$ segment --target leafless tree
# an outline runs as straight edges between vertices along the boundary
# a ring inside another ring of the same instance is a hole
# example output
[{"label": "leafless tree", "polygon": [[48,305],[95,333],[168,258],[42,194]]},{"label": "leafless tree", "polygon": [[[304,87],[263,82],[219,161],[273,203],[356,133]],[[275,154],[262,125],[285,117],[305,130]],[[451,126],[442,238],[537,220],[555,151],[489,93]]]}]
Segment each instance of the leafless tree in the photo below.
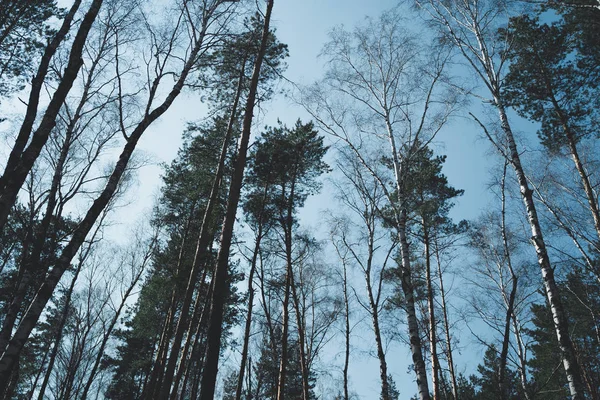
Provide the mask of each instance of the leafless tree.
[{"label": "leafless tree", "polygon": [[443,52],[437,52],[433,58],[427,59],[422,46],[416,46],[416,36],[402,28],[401,17],[393,12],[388,12],[377,21],[371,20],[351,33],[340,28],[333,31],[330,41],[322,51],[328,62],[328,70],[323,81],[302,92],[302,102],[321,128],[340,141],[375,179],[391,207],[401,256],[401,278],[406,304],[410,344],[417,381],[419,396],[422,400],[430,398],[422,346],[417,319],[407,228],[408,214],[405,187],[407,169],[415,155],[428,145],[442,128],[456,107],[456,96],[441,85],[446,57]]}]

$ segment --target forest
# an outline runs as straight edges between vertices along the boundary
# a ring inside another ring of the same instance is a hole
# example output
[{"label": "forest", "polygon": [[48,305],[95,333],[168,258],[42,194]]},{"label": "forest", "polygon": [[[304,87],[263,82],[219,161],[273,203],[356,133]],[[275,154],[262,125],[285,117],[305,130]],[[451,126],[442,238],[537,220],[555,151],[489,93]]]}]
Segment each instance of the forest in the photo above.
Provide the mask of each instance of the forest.
[{"label": "forest", "polygon": [[[309,44],[319,50],[318,78],[297,83],[286,75],[294,49],[278,37],[278,7],[290,6],[276,0],[0,0],[0,399],[227,400],[600,400],[600,0],[393,0],[391,9],[360,18],[355,25],[330,25],[326,42]],[[482,147],[484,164],[469,167],[487,172],[476,217],[463,219],[456,210],[468,193],[447,170],[448,157],[468,159]],[[135,194],[151,181],[142,173],[154,161],[140,148],[151,134],[163,143],[182,143],[175,158],[161,165],[151,209],[142,212]],[[478,146],[447,153],[443,137],[464,135],[467,130],[477,131]],[[166,122],[192,98],[202,105],[183,116],[185,129]],[[295,117],[274,114],[278,100],[294,105]]]}]

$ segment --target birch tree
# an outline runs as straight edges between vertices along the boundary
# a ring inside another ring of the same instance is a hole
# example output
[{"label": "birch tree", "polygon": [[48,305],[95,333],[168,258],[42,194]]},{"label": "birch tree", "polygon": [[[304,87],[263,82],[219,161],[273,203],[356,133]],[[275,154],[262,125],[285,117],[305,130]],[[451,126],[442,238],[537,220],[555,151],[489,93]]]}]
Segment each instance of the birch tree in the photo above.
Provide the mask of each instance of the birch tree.
[{"label": "birch tree", "polygon": [[497,29],[507,22],[508,14],[511,10],[512,1],[463,0],[449,2],[433,0],[417,0],[413,3],[426,15],[444,40],[452,45],[470,69],[478,78],[486,93],[485,101],[493,107],[498,114],[501,138],[495,139],[488,128],[476,117],[472,115],[503,158],[508,160],[516,175],[531,232],[531,242],[536,252],[538,263],[542,276],[546,295],[551,307],[560,349],[563,356],[564,368],[568,378],[571,394],[574,400],[582,399],[584,395],[580,370],[569,334],[569,327],[549,256],[532,191],[521,158],[521,153],[507,114],[507,102],[502,90],[504,82],[506,62],[506,51],[511,41],[499,40]]},{"label": "birch tree", "polygon": [[323,51],[328,63],[325,79],[303,93],[303,103],[322,129],[332,135],[355,156],[367,171],[375,178],[393,210],[393,219],[400,250],[402,290],[405,294],[410,346],[416,375],[419,397],[424,400],[430,397],[421,339],[417,319],[407,226],[408,208],[405,183],[407,170],[415,155],[422,151],[442,128],[455,108],[455,97],[439,85],[442,79],[445,56],[439,52],[431,59],[426,58],[423,48],[416,45],[416,37],[402,28],[401,19],[396,13],[390,12],[376,20],[368,20],[366,24],[349,33],[340,27],[334,30]]}]

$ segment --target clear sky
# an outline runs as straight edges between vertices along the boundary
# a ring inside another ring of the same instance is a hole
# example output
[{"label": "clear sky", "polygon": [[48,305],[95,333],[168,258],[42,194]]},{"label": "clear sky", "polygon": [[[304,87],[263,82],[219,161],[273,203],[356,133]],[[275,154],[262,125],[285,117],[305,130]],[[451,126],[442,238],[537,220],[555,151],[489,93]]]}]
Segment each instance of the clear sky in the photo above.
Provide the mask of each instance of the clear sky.
[{"label": "clear sky", "polygon": [[[396,5],[398,0],[311,0],[301,1],[275,0],[273,12],[273,25],[281,42],[288,44],[290,53],[286,78],[298,84],[308,84],[322,76],[323,70],[318,55],[332,27],[342,24],[350,29],[368,15],[375,17]],[[487,164],[488,148],[471,122],[460,118],[447,127],[438,137],[438,150],[448,156],[444,171],[453,186],[465,190],[465,194],[454,211],[455,218],[475,218],[487,203]],[[131,221],[139,216],[139,210],[149,211],[160,184],[161,163],[168,163],[174,158],[181,143],[181,135],[186,123],[204,117],[205,109],[196,95],[187,93],[181,96],[163,118],[144,135],[139,147],[155,164],[141,169],[138,176],[139,183],[135,193],[130,195],[132,202],[120,215],[119,221]],[[350,367],[351,387],[362,399],[378,399],[380,387],[378,363],[370,346],[374,341],[371,331],[365,329],[356,332],[353,354]],[[414,373],[409,371],[410,357],[407,345],[396,343],[388,348],[387,356],[391,372],[401,392],[401,399],[407,399],[415,393]],[[263,107],[257,125],[274,124],[279,119],[290,126],[297,118],[308,119],[306,112],[292,101],[284,96],[279,96]],[[312,228],[317,236],[324,234],[320,213],[325,209],[334,207],[331,191],[326,184],[322,194],[308,200],[300,222],[305,228]],[[334,358],[343,350],[334,343],[327,350],[326,358]],[[329,370],[334,377],[339,378],[339,370]],[[341,365],[341,358],[337,358],[337,365]],[[460,372],[465,366],[459,366]]]}]

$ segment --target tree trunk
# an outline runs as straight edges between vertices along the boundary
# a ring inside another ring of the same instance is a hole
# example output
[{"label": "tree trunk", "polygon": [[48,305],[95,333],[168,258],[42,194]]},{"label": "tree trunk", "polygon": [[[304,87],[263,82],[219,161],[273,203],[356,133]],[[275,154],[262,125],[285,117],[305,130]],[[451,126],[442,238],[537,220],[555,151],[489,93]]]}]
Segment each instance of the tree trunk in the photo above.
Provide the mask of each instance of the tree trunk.
[{"label": "tree trunk", "polygon": [[299,342],[299,351],[301,366],[301,370],[303,394],[303,400],[310,400],[309,372],[308,363],[305,347],[306,342],[305,331],[305,325],[302,311],[296,288],[296,285],[294,279],[293,271],[292,270],[290,275],[291,279],[290,286],[295,311]]},{"label": "tree trunk", "polygon": [[[83,19],[73,41],[70,52],[67,66],[36,131],[31,135],[32,128],[37,112],[39,97],[48,66],[56,48],[47,47],[48,59],[43,58],[38,75],[34,79],[30,99],[32,103],[28,108],[24,122],[4,172],[0,180],[0,188],[2,192],[0,196],[0,230],[3,230],[9,214],[16,201],[19,192],[29,173],[47,141],[50,133],[56,124],[57,116],[83,64],[82,56],[89,32],[100,10],[103,0],[94,0]],[[57,48],[66,35],[74,14],[80,3],[76,1],[53,42]],[[25,149],[30,136],[32,136],[29,146]],[[46,71],[41,70],[45,66]]]},{"label": "tree trunk", "polygon": [[434,303],[434,297],[431,270],[431,262],[430,239],[428,230],[425,221],[423,217],[422,222],[424,233],[424,237],[426,268],[427,301],[428,305],[429,321],[429,335],[432,370],[433,400],[441,400],[440,393],[439,371],[440,371],[439,361],[437,353],[437,344],[436,325]]},{"label": "tree trunk", "polygon": [[291,285],[291,278],[289,268],[286,273],[285,291],[282,309],[282,318],[281,351],[281,355],[278,378],[277,393],[277,400],[285,400],[285,385],[287,365],[287,353],[289,321],[289,301]]},{"label": "tree trunk", "polygon": [[182,341],[188,322],[187,320],[194,293],[199,272],[201,267],[206,267],[205,262],[210,243],[212,237],[211,226],[213,222],[213,212],[217,203],[225,169],[225,163],[227,156],[227,150],[232,134],[237,115],[237,110],[242,88],[243,80],[241,75],[236,94],[230,115],[226,132],[223,141],[218,164],[203,218],[193,262],[189,275],[179,318],[177,324],[169,358],[159,397],[161,399],[167,399],[169,395]]},{"label": "tree trunk", "polygon": [[528,220],[532,233],[532,243],[535,249],[543,280],[546,296],[549,303],[566,374],[572,400],[584,400],[583,383],[580,370],[573,345],[570,338],[568,323],[554,276],[554,270],[551,266],[533,198],[533,193],[529,186],[526,175],[523,169],[518,151],[511,128],[509,124],[505,109],[499,97],[495,95],[494,100],[499,113],[501,124],[507,140],[511,165],[515,172],[520,189],[521,196],[525,206]]},{"label": "tree trunk", "polygon": [[457,379],[454,366],[449,320],[447,310],[446,293],[444,287],[440,256],[439,255],[439,247],[436,241],[436,248],[435,246],[438,275],[439,275],[441,303],[446,343],[446,354],[451,381],[452,386],[453,400],[459,400]]},{"label": "tree trunk", "polygon": [[77,269],[67,292],[65,304],[57,330],[57,334],[53,348],[49,359],[49,363],[40,388],[38,396],[38,400],[43,400],[44,398],[45,391],[48,385],[61,342],[64,329],[67,319],[71,301],[73,290],[81,268],[81,264]]},{"label": "tree trunk", "polygon": [[405,297],[410,346],[416,375],[416,381],[420,400],[430,400],[429,390],[425,364],[422,352],[422,345],[418,325],[418,321],[415,307],[414,288],[412,284],[410,256],[408,241],[406,235],[407,213],[404,195],[404,178],[401,164],[388,112],[385,119],[390,146],[394,170],[396,188],[398,197],[398,205],[395,210],[396,214],[398,237],[398,241],[400,245],[401,261],[400,271],[402,284],[401,284]]},{"label": "tree trunk", "polygon": [[218,254],[214,277],[214,289],[212,295],[207,340],[207,348],[201,386],[200,400],[213,400],[216,382],[221,341],[225,297],[227,290],[227,285],[230,247],[232,239],[236,213],[243,179],[254,108],[262,63],[266,49],[269,33],[269,24],[274,0],[268,0],[259,52],[256,58],[244,115],[242,134],[240,138],[234,170],[232,177],[220,241],[221,245]]},{"label": "tree trunk", "polygon": [[350,312],[348,290],[347,271],[345,262],[343,262],[343,294],[345,310],[345,352],[344,357],[343,380],[344,396],[344,400],[349,400],[348,379],[348,375],[350,352],[350,329],[351,331],[350,322]]},{"label": "tree trunk", "polygon": [[[121,179],[125,172],[130,159],[141,136],[152,123],[166,112],[180,92],[190,71],[196,62],[196,58],[202,46],[202,38],[194,46],[178,79],[162,104],[147,114],[132,132],[101,194],[96,198],[84,217],[76,228],[55,264],[38,290],[28,309],[5,350],[0,358],[0,392],[4,388],[6,381],[22,350],[59,281],[84,242],[86,237],[117,191]],[[100,3],[100,0],[96,0],[93,4]],[[203,38],[205,30],[200,37]]]},{"label": "tree trunk", "polygon": [[503,287],[502,293],[506,306],[506,312],[502,346],[500,355],[499,376],[499,387],[501,400],[507,399],[507,395],[505,378],[506,374],[506,368],[510,338],[510,333],[511,319],[515,316],[514,305],[518,288],[518,279],[514,272],[512,265],[512,260],[508,241],[506,225],[506,208],[505,185],[507,162],[504,163],[503,174],[501,181],[501,233],[503,245],[503,249],[505,261],[509,270],[512,285],[507,302]]},{"label": "tree trunk", "polygon": [[[248,306],[246,318],[240,367],[236,389],[235,400],[241,400],[243,383],[247,360],[250,335],[251,331],[252,315],[255,291],[253,287],[253,281],[256,269],[261,243],[263,236],[263,231],[262,210],[258,219],[258,231],[256,235],[255,246],[253,251],[248,279]],[[263,197],[263,206],[268,192],[268,185],[265,185],[265,189]]]}]

